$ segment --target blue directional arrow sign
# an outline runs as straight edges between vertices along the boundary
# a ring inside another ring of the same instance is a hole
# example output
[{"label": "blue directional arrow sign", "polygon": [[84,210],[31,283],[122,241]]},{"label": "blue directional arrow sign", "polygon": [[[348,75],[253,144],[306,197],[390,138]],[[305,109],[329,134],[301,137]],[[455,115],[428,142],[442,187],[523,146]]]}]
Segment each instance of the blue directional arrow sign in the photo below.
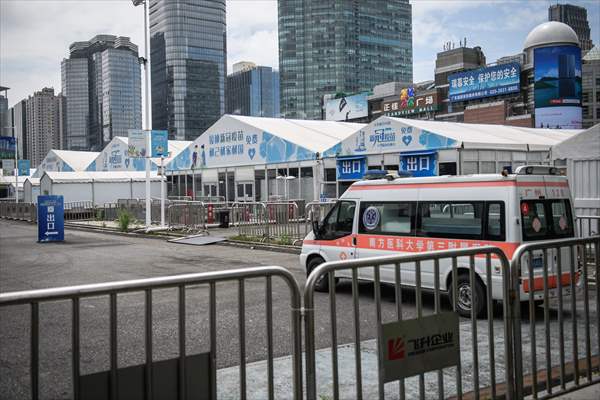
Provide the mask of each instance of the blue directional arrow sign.
[{"label": "blue directional arrow sign", "polygon": [[47,195],[42,196],[38,196],[38,242],[47,242],[64,241],[64,200],[63,196]]}]

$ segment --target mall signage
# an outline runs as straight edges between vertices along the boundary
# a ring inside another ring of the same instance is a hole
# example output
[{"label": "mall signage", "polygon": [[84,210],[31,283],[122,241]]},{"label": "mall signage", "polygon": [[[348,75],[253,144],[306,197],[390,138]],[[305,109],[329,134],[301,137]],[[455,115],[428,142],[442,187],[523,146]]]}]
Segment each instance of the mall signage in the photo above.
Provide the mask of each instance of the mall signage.
[{"label": "mall signage", "polygon": [[383,102],[383,112],[385,115],[394,117],[408,115],[425,112],[437,111],[439,108],[438,98],[437,93],[424,94],[420,95],[415,95],[415,92],[413,88],[406,88],[401,91],[399,99],[393,101]]}]

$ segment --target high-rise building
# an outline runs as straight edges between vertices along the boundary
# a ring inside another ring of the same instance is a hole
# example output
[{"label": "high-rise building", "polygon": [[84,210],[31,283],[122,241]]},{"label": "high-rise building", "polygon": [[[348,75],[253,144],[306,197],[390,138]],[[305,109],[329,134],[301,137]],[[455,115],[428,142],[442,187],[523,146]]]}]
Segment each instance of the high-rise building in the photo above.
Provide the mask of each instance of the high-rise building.
[{"label": "high-rise building", "polygon": [[9,121],[8,100],[6,94],[6,91],[4,91],[5,94],[0,94],[0,136],[12,136],[11,129],[9,126]]},{"label": "high-rise building", "polygon": [[600,48],[596,44],[582,59],[582,128],[588,128],[600,123]]},{"label": "high-rise building", "polygon": [[218,120],[225,110],[226,42],[226,7],[225,0],[208,0],[193,2],[186,0],[150,0],[150,11],[152,106],[152,121],[153,129],[168,130],[170,139],[185,140],[192,140],[199,136],[211,125]]},{"label": "high-rise building", "polygon": [[593,48],[593,43],[591,39],[589,23],[587,17],[587,10],[586,8],[569,4],[554,4],[549,7],[548,12],[548,20],[560,22],[567,24],[575,31],[579,39],[581,50],[585,52]]},{"label": "high-rise building", "polygon": [[18,155],[20,159],[29,159],[29,155],[27,149],[27,131],[26,106],[27,100],[21,100],[10,108],[11,124],[14,134],[13,136],[17,138]]},{"label": "high-rise building", "polygon": [[59,149],[59,112],[58,101],[53,88],[44,88],[40,91],[35,93],[26,100],[26,145],[28,152],[28,158],[32,165],[38,165],[45,157],[51,149]]},{"label": "high-rise building", "polygon": [[70,57],[62,61],[62,93],[64,104],[64,125],[63,134],[64,148],[71,150],[99,150],[115,136],[127,136],[128,129],[141,129],[141,73],[138,58],[138,48],[126,37],[119,37],[111,35],[97,35],[89,41],[73,43],[70,47]]},{"label": "high-rise building", "polygon": [[241,62],[233,65],[233,73],[227,76],[226,109],[226,114],[233,114],[250,116],[271,117],[277,117],[280,115],[279,108],[279,75],[278,71],[273,71],[271,67],[261,66],[248,62]]},{"label": "high-rise building", "polygon": [[379,84],[392,81],[412,82],[412,29],[411,6],[408,0],[390,0],[383,2],[376,0],[352,1],[322,0],[279,0],[278,10],[281,113],[286,118],[322,119],[322,108],[323,96],[327,94],[365,92]]}]

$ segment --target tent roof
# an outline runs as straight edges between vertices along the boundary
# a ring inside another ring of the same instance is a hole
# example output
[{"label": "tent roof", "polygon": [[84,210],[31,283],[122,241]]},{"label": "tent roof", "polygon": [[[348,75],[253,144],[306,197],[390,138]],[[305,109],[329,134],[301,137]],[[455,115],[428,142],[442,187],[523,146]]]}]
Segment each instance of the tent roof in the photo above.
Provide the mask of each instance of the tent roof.
[{"label": "tent roof", "polygon": [[[47,176],[53,183],[86,183],[97,182],[116,182],[145,181],[146,171],[82,171],[68,172],[46,171],[41,179]],[[153,182],[161,179],[154,170],[150,175]]]},{"label": "tent roof", "polygon": [[557,144],[552,147],[551,154],[553,159],[600,159],[600,124],[596,124],[596,125],[588,129]]},{"label": "tent roof", "polygon": [[466,148],[478,148],[485,147],[510,148],[527,147],[531,150],[547,150],[552,146],[583,131],[581,130],[529,128],[502,125],[478,124],[419,120],[388,117],[384,117],[446,137],[456,140],[459,146]]},{"label": "tent roof", "polygon": [[101,153],[97,152],[82,151],[60,150],[51,150],[56,156],[60,158],[65,162],[75,171],[82,171],[86,169],[97,157]]},{"label": "tent roof", "polygon": [[290,142],[314,152],[323,152],[367,125],[360,123],[339,122],[333,121],[307,120],[300,120],[277,118],[254,117],[235,115],[226,115],[221,118],[230,118],[239,121],[270,133]]},{"label": "tent roof", "polygon": [[[186,149],[193,141],[170,140],[169,138],[168,144],[170,155],[164,159],[164,166],[169,162],[175,157],[182,151]],[[116,139],[120,140],[126,145],[128,145],[128,137],[117,136],[112,140]],[[155,158],[151,158],[153,162],[158,165],[160,164],[160,158],[159,157]]]}]

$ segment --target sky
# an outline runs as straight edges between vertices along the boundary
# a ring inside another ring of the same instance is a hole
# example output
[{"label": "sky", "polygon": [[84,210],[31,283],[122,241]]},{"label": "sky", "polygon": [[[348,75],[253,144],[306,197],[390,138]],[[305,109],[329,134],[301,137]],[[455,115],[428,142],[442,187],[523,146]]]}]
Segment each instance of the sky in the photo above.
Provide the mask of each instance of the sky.
[{"label": "sky", "polygon": [[[72,42],[88,40],[98,34],[111,34],[130,37],[143,54],[143,7],[134,7],[129,0],[0,0],[0,86],[9,86],[9,106],[44,87],[54,87],[56,93],[61,91],[60,61],[68,56],[68,47]],[[547,7],[557,0],[411,0],[413,16],[413,82],[433,79],[436,53],[442,51],[444,42],[454,41],[458,47],[460,40],[466,37],[468,46],[481,46],[489,63],[502,56],[520,52],[527,33],[538,24],[547,21]],[[278,68],[277,22],[277,0],[227,0],[228,72],[234,62],[249,61]],[[593,42],[600,45],[600,2],[593,0],[570,0],[569,3],[587,7]]]}]

